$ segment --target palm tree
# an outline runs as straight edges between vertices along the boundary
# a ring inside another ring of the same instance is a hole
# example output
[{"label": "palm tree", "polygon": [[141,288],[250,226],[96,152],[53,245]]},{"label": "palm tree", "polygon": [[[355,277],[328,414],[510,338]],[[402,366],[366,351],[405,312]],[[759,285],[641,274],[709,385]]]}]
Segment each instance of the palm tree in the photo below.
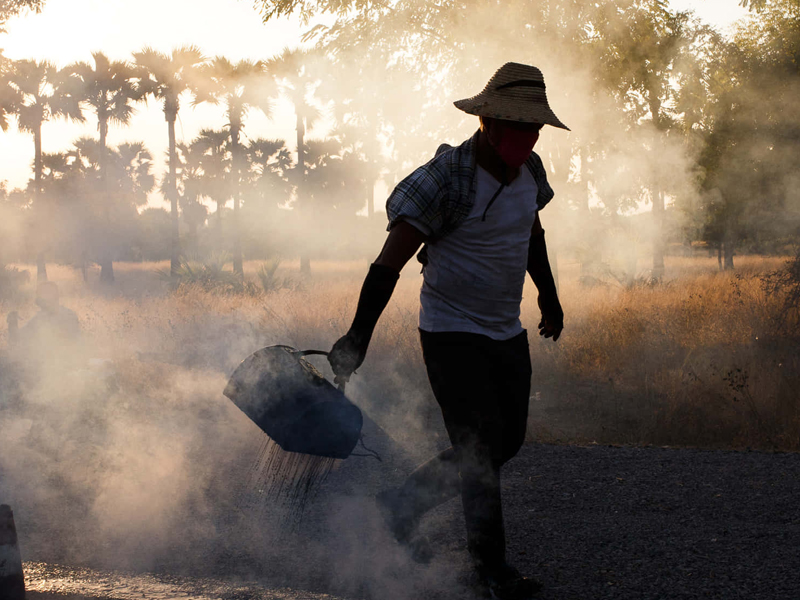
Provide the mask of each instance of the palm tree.
[{"label": "palm tree", "polygon": [[264,63],[245,60],[233,63],[226,58],[218,56],[203,71],[208,86],[207,90],[213,97],[212,101],[224,103],[228,120],[227,127],[230,135],[232,162],[232,193],[234,202],[233,225],[233,269],[239,276],[243,276],[243,270],[239,221],[239,213],[241,196],[240,189],[241,174],[245,156],[240,140],[243,127],[243,122],[249,110],[254,108],[262,111],[267,117],[271,116],[271,99],[275,94],[274,86],[264,73]]},{"label": "palm tree", "polygon": [[222,209],[231,196],[232,161],[230,149],[230,136],[228,131],[205,129],[200,131],[198,137],[194,139],[188,148],[186,163],[186,169],[189,173],[184,184],[188,196],[206,197],[216,203],[216,236],[218,245],[222,243]]},{"label": "palm tree", "polygon": [[[187,228],[186,252],[195,254],[198,250],[198,230],[206,222],[208,215],[208,208],[200,202],[203,195],[202,172],[198,160],[192,160],[193,156],[189,144],[177,142],[175,150],[175,190],[180,210],[180,215]],[[164,197],[168,197],[170,183],[169,178],[162,178],[160,190]]]},{"label": "palm tree", "polygon": [[348,142],[364,158],[365,176],[365,190],[368,218],[372,218],[374,213],[374,187],[386,162],[381,155],[379,137],[383,125],[398,115],[391,114],[397,107],[395,103],[386,101],[387,93],[393,80],[398,77],[399,67],[388,67],[383,60],[361,61],[356,56],[364,50],[355,46],[339,52],[336,56],[335,77],[324,77],[317,91],[318,96],[321,91],[325,98],[333,100],[333,114],[336,120],[339,137],[346,136]]},{"label": "palm tree", "polygon": [[8,127],[8,116],[16,113],[19,104],[21,100],[21,95],[16,87],[10,84],[9,76],[13,73],[14,63],[2,55],[2,49],[0,49],[0,129],[5,132]]},{"label": "palm tree", "polygon": [[[156,184],[152,171],[152,155],[142,142],[131,142],[120,144],[118,148],[103,147],[98,140],[88,137],[83,137],[75,140],[73,148],[66,154],[69,170],[78,190],[75,209],[85,214],[84,231],[93,232],[107,229],[112,223],[116,240],[124,240],[137,216],[137,209],[146,203],[148,194]],[[99,235],[84,235],[89,240],[83,240],[85,252],[95,254],[101,259],[108,254],[108,244],[101,244],[99,248],[92,248],[90,242]],[[104,160],[105,180],[100,164]]]},{"label": "palm tree", "polygon": [[[69,86],[65,85],[64,71],[60,71],[49,61],[20,60],[13,63],[13,68],[4,75],[13,100],[9,106],[17,116],[20,129],[32,134],[34,139],[34,205],[40,200],[42,192],[42,124],[54,117],[64,117],[79,121],[84,121],[78,98]],[[47,281],[45,258],[41,240],[38,244],[37,259],[37,280]],[[42,232],[44,223],[38,222],[37,231]]]},{"label": "palm tree", "polygon": [[[267,71],[276,79],[284,95],[294,104],[296,119],[297,145],[297,160],[295,181],[297,202],[300,209],[304,209],[305,192],[304,185],[305,169],[305,133],[321,115],[320,110],[310,102],[310,97],[319,79],[314,68],[316,57],[310,51],[285,48],[282,53],[267,64]],[[301,271],[307,274],[310,270],[310,257],[305,253],[301,258]]]},{"label": "palm tree", "polygon": [[250,141],[246,147],[247,161],[250,167],[249,181],[253,197],[258,198],[259,204],[265,204],[272,201],[274,205],[278,205],[277,199],[285,202],[290,193],[287,175],[292,169],[292,161],[284,140],[259,138]]},{"label": "palm tree", "polygon": [[171,249],[170,274],[174,279],[180,266],[180,249],[177,182],[176,176],[177,164],[175,125],[180,107],[179,98],[185,91],[195,92],[195,103],[204,99],[199,97],[196,84],[199,67],[207,60],[196,46],[185,46],[173,50],[169,56],[151,48],[145,48],[141,51],[133,54],[136,65],[139,90],[145,100],[150,95],[163,102],[163,108],[168,127],[168,175],[165,188],[166,196],[170,201],[171,209]]},{"label": "palm tree", "polygon": [[[112,61],[101,52],[93,52],[94,66],[87,63],[75,63],[69,67],[71,82],[75,89],[81,91],[81,102],[92,110],[98,118],[100,153],[100,172],[103,190],[106,194],[106,216],[111,201],[108,191],[108,161],[107,138],[109,124],[113,122],[124,125],[128,123],[134,111],[133,102],[140,99],[141,95],[135,84],[135,73],[131,65],[124,61]],[[101,262],[101,282],[112,283],[114,279],[112,257],[110,252],[104,252]],[[111,232],[107,230],[106,235],[110,236]]]},{"label": "palm tree", "polygon": [[117,197],[122,204],[127,206],[140,207],[147,203],[148,193],[155,187],[155,178],[152,172],[152,155],[142,142],[128,142],[119,145],[115,156],[117,160],[115,171],[118,190]]}]

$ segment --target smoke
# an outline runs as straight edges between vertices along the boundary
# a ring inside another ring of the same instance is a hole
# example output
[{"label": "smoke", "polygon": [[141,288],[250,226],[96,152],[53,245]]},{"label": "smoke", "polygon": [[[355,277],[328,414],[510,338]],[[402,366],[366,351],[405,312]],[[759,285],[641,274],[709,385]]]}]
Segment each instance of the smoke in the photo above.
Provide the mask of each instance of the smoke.
[{"label": "smoke", "polygon": [[[417,566],[389,539],[369,495],[404,478],[413,465],[449,444],[425,375],[416,329],[417,264],[409,265],[374,336],[363,374],[353,377],[347,392],[367,414],[365,445],[376,448],[385,462],[357,456],[331,466],[318,464],[305,474],[313,493],[298,513],[285,508],[273,469],[258,466],[265,450],[277,463],[286,459],[222,393],[230,373],[241,360],[264,345],[287,344],[302,349],[327,349],[348,328],[357,300],[357,288],[385,236],[383,216],[355,217],[377,189],[387,188],[431,157],[440,143],[458,144],[474,132],[479,122],[453,108],[452,101],[479,93],[493,72],[507,60],[533,64],[542,68],[552,109],[573,131],[545,129],[537,146],[557,197],[542,213],[553,265],[601,263],[596,269],[581,268],[582,282],[631,284],[646,268],[662,231],[672,243],[684,240],[686,230],[698,227],[697,207],[762,195],[798,211],[797,172],[790,162],[792,141],[740,145],[725,155],[715,180],[704,189],[699,182],[711,166],[681,127],[686,121],[667,82],[662,111],[675,122],[669,132],[655,121],[641,91],[613,87],[599,74],[610,69],[572,35],[582,8],[558,6],[558,16],[531,13],[525,1],[481,8],[473,5],[442,34],[445,42],[425,59],[382,45],[342,47],[308,99],[331,120],[337,140],[332,150],[316,146],[306,189],[244,196],[240,224],[246,258],[311,256],[313,277],[273,294],[233,297],[190,288],[173,293],[143,265],[120,263],[116,288],[96,288],[92,265],[103,239],[116,236],[116,259],[134,259],[137,247],[167,251],[168,219],[150,231],[130,209],[113,217],[142,226],[108,230],[88,213],[74,210],[80,195],[51,196],[48,211],[6,193],[0,205],[0,262],[31,261],[43,248],[48,260],[88,267],[87,283],[70,267],[49,265],[49,275],[62,286],[62,304],[78,313],[82,339],[70,347],[57,340],[41,340],[25,355],[0,336],[0,482],[3,502],[13,505],[26,558],[124,568],[231,574],[377,597],[421,597],[455,583],[451,565],[464,563],[464,553],[447,552],[427,570]],[[230,210],[199,220],[199,251],[233,246]],[[0,316],[17,310],[22,327],[36,315],[33,283],[20,282],[10,301],[0,296]],[[556,377],[559,356],[538,350],[537,374],[556,398],[564,386]],[[773,212],[761,212],[760,231],[784,234],[790,227]],[[772,88],[761,86],[742,97],[754,112]],[[770,164],[762,179],[740,183],[746,166]],[[649,211],[657,201],[668,206],[663,224],[655,221]],[[611,29],[626,30],[626,14],[610,11]],[[387,20],[386,40],[405,39],[395,23]],[[221,213],[223,244],[215,247],[212,233]],[[182,244],[193,246],[183,205]],[[536,315],[535,296],[525,296],[524,316]],[[780,107],[796,123],[796,101]],[[291,160],[278,174],[290,182]]]},{"label": "smoke", "polygon": [[[64,266],[48,270],[61,289],[61,306],[78,313],[82,337],[71,344],[44,336],[26,345],[27,326],[40,312],[32,304],[33,284],[23,287],[26,302],[3,305],[3,318],[11,306],[19,311],[18,339],[10,345],[5,337],[0,364],[0,489],[4,500],[14,507],[25,559],[98,567],[228,577],[235,575],[277,585],[353,593],[366,588],[400,598],[414,596],[404,582],[418,568],[387,534],[371,498],[377,491],[399,483],[428,448],[436,449],[436,438],[423,435],[431,425],[408,407],[432,402],[428,391],[404,384],[410,365],[384,356],[389,339],[377,335],[374,368],[384,374],[372,379],[354,377],[348,393],[364,409],[363,445],[378,456],[355,456],[334,464],[281,451],[222,392],[234,367],[257,348],[287,342],[303,349],[328,348],[342,323],[328,323],[340,311],[346,319],[349,307],[330,303],[330,283],[301,292],[276,292],[267,313],[259,298],[220,296],[210,293],[173,294],[151,272],[148,277],[122,265],[117,276],[129,286],[125,295],[84,287],[79,273]],[[337,304],[362,274],[359,269],[334,291]],[[324,357],[308,358],[327,372]],[[410,315],[396,326],[406,328]]]}]

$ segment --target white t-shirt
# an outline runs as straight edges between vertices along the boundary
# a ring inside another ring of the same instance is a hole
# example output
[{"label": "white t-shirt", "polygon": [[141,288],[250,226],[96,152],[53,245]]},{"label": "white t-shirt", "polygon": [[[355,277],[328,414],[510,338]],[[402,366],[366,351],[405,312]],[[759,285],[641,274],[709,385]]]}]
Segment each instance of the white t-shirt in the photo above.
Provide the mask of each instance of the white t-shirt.
[{"label": "white t-shirt", "polygon": [[[428,246],[428,263],[425,268],[420,298],[421,302],[419,325],[422,330],[430,332],[468,332],[482,334],[497,340],[510,339],[523,331],[519,318],[522,294],[526,273],[530,234],[537,212],[537,185],[529,169],[521,168],[516,179],[503,189],[489,208],[484,222],[483,216],[488,204],[501,184],[479,165],[476,170],[475,204],[467,218],[448,236]],[[410,223],[425,231],[410,219]]]}]

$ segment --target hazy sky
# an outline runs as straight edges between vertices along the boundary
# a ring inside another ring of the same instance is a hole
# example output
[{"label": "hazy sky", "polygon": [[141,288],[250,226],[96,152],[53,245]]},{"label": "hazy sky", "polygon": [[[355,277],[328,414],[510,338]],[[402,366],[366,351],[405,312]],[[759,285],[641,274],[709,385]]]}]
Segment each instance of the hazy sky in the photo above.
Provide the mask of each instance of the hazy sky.
[{"label": "hazy sky", "polygon": [[[91,61],[91,51],[101,50],[113,59],[129,59],[132,52],[149,45],[165,52],[184,44],[196,44],[209,56],[220,54],[233,60],[270,58],[287,46],[296,47],[303,28],[296,19],[263,23],[250,0],[46,0],[43,12],[13,19],[8,25],[8,33],[0,36],[0,44],[9,58],[49,59],[61,66],[77,61]],[[159,105],[151,101],[148,106],[140,106],[129,127],[110,127],[109,142],[113,145],[130,140],[143,140],[157,160],[155,172],[159,177],[163,169],[163,157],[166,147],[166,124]],[[8,180],[10,187],[24,186],[30,175],[33,156],[33,141],[30,135],[19,133],[13,125],[8,132],[0,135],[0,180]],[[290,105],[283,101],[278,106],[271,122],[256,112],[247,119],[246,132],[249,137],[285,138],[289,147],[294,149],[294,117]],[[692,9],[704,20],[723,29],[747,12],[734,0],[671,0],[671,6],[680,9]],[[196,108],[187,106],[181,110],[177,132],[178,139],[189,141],[204,127],[220,128],[225,122],[221,108],[202,104]],[[47,123],[43,129],[43,149],[48,153],[68,148],[74,139],[82,135],[96,136],[96,121],[89,120],[83,125],[58,121]]]},{"label": "hazy sky", "polygon": [[[81,0],[46,0],[43,12],[14,19],[8,25],[8,33],[0,38],[0,44],[6,56],[13,59],[29,58],[50,60],[61,66],[77,61],[91,62],[91,51],[101,50],[112,59],[129,59],[132,52],[149,45],[164,52],[185,44],[196,44],[209,56],[223,55],[233,60],[270,58],[287,46],[296,47],[303,29],[297,20],[282,20],[264,24],[251,2],[244,0]],[[140,105],[129,127],[110,126],[109,141],[112,145],[129,140],[143,140],[158,162],[156,174],[160,176],[166,150],[167,128],[160,104],[152,101],[147,105]],[[18,133],[13,125],[6,134],[0,134],[0,180],[8,180],[11,187],[23,186],[30,176],[33,153],[33,142],[30,134]],[[259,113],[253,111],[246,123],[246,134],[251,137],[286,138],[294,149],[294,118],[290,103],[280,102],[271,122]],[[180,111],[176,134],[179,140],[191,140],[201,128],[222,126],[225,122],[222,108],[211,105],[187,106]],[[55,120],[43,126],[43,149],[48,153],[68,148],[74,139],[82,135],[96,136],[97,121],[89,119],[84,125]]]}]

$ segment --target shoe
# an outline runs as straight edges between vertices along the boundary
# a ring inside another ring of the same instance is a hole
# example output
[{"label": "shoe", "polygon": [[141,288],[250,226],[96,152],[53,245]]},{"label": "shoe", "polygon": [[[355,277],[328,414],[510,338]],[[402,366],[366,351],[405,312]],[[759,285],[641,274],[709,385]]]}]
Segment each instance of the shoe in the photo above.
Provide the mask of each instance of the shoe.
[{"label": "shoe", "polygon": [[434,554],[430,543],[428,539],[416,533],[418,520],[409,515],[403,515],[402,500],[398,489],[390,489],[376,494],[376,503],[387,527],[397,542],[407,550],[414,561],[420,564],[429,564]]},{"label": "shoe", "polygon": [[490,570],[478,568],[479,590],[484,598],[494,600],[528,600],[537,594],[542,589],[542,583],[535,579],[522,576],[517,569],[505,563],[501,566]]}]

